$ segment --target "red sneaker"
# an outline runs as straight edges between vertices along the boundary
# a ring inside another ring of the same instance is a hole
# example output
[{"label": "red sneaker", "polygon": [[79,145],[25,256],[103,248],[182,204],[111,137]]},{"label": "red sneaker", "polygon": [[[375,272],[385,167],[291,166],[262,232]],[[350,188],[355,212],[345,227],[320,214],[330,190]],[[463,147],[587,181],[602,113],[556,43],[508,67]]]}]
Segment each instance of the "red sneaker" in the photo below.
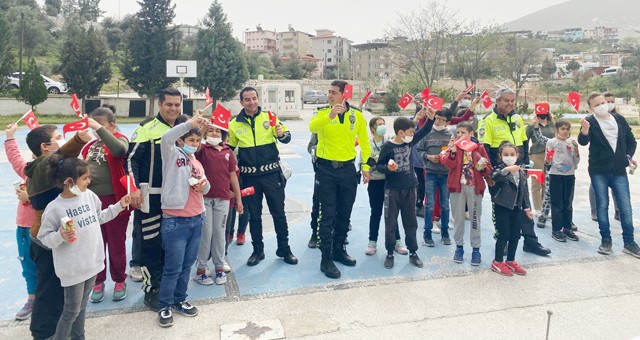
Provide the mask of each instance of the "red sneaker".
[{"label": "red sneaker", "polygon": [[522,268],[514,261],[506,261],[505,263],[508,268],[509,269],[515,274],[523,276],[526,275],[527,272]]},{"label": "red sneaker", "polygon": [[496,262],[495,259],[492,263],[491,270],[501,275],[508,276],[513,276],[513,272],[506,266],[504,262]]},{"label": "red sneaker", "polygon": [[237,236],[237,242],[236,240],[237,245],[241,245],[245,244],[245,234],[243,233],[238,233]]}]

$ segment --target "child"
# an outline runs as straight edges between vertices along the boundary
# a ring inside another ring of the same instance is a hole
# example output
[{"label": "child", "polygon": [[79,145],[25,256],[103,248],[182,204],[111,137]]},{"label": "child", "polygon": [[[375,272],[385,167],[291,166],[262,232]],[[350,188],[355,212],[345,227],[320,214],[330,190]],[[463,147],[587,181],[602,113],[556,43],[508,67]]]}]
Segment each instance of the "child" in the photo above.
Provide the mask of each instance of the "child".
[{"label": "child", "polygon": [[[93,111],[88,121],[89,125],[96,133],[98,138],[88,143],[81,152],[82,157],[89,165],[93,174],[89,189],[97,195],[102,203],[102,209],[118,201],[127,194],[126,188],[120,183],[120,179],[125,175],[124,168],[124,160],[127,153],[129,143],[127,137],[117,131],[115,114],[109,108],[99,107]],[[127,278],[126,269],[127,264],[126,257],[126,234],[130,214],[130,210],[124,210],[117,217],[101,226],[105,254],[108,248],[110,276],[114,283],[112,301],[118,301],[122,300],[127,296],[125,279]],[[107,270],[105,261],[105,269],[98,274],[90,299],[91,303],[100,303],[104,298],[105,283]]]},{"label": "child", "polygon": [[547,161],[550,165],[549,172],[549,191],[551,207],[552,223],[552,237],[557,241],[565,243],[567,238],[574,241],[578,241],[579,239],[572,229],[572,203],[574,194],[575,182],[575,171],[580,160],[579,151],[577,141],[573,140],[569,141],[571,131],[571,123],[565,119],[560,119],[555,123],[556,133],[556,138],[549,139],[542,135],[536,117],[533,121],[534,127],[534,135],[546,145],[546,157]]},{"label": "child", "polygon": [[446,150],[452,137],[452,133],[447,127],[452,117],[452,112],[446,108],[436,112],[435,120],[432,131],[418,144],[417,149],[422,159],[425,160],[425,191],[427,196],[425,214],[424,237],[424,242],[427,247],[435,247],[432,237],[433,221],[433,217],[435,206],[435,195],[436,189],[439,189],[440,196],[441,218],[441,228],[442,243],[445,245],[451,245],[448,228],[449,224],[449,193],[447,187],[448,170],[440,162],[441,153]]},{"label": "child", "polygon": [[232,186],[237,210],[242,215],[243,207],[240,192],[238,178],[236,174],[237,163],[232,150],[223,143],[223,139],[229,133],[216,127],[208,127],[205,133],[205,143],[195,152],[195,157],[203,166],[206,178],[211,179],[215,184],[208,193],[204,195],[205,214],[197,260],[197,269],[194,281],[203,285],[212,285],[214,281],[211,276],[206,274],[207,262],[210,256],[215,266],[215,283],[219,285],[225,284],[227,279],[224,270],[224,265],[226,225],[230,208],[230,193],[228,188]]},{"label": "child", "polygon": [[[370,173],[371,177],[367,188],[371,212],[369,226],[369,241],[368,246],[365,251],[365,255],[375,255],[377,248],[377,242],[385,194],[385,174],[377,171],[376,167],[372,167]],[[377,162],[382,146],[387,140],[385,136],[387,130],[384,119],[380,117],[373,117],[369,122],[369,128],[372,135],[370,140],[371,152],[371,158]],[[408,249],[402,245],[398,227],[396,228],[396,240],[395,249],[399,254],[408,255]]]},{"label": "child", "polygon": [[173,325],[172,307],[180,314],[194,318],[198,313],[197,308],[187,301],[187,288],[191,269],[197,257],[203,222],[202,216],[204,209],[203,194],[207,194],[210,189],[210,185],[205,176],[203,167],[194,155],[200,144],[201,136],[199,128],[206,124],[207,120],[196,115],[186,122],[175,126],[166,132],[161,139],[161,152],[163,163],[163,183],[161,196],[163,215],[161,230],[165,262],[159,292],[159,303],[158,322],[161,327],[169,327]]},{"label": "child", "polygon": [[385,175],[385,246],[387,253],[384,263],[385,268],[391,269],[395,263],[393,254],[396,244],[396,235],[398,227],[398,214],[401,213],[403,226],[405,230],[405,241],[410,253],[410,262],[417,267],[424,267],[416,252],[418,248],[416,237],[417,225],[417,218],[415,212],[415,208],[417,180],[414,171],[411,156],[411,148],[429,133],[433,125],[433,118],[436,113],[430,108],[428,113],[429,119],[425,126],[414,134],[414,122],[405,117],[398,117],[394,123],[395,138],[383,144],[377,164],[377,170]]},{"label": "child", "polygon": [[[502,142],[498,151],[500,162],[493,170],[491,177],[495,183],[492,192],[492,201],[495,207],[494,211],[497,237],[495,249],[495,258],[490,269],[500,274],[506,276],[519,275],[526,275],[526,271],[515,262],[515,255],[521,232],[520,228],[523,211],[529,219],[533,219],[529,197],[529,193],[524,171],[516,162],[518,158],[517,147],[509,142]],[[507,248],[507,261],[503,263],[505,244]]]},{"label": "child", "polygon": [[[48,205],[43,214],[41,226],[37,237],[46,246],[52,249],[55,271],[64,289],[64,307],[56,328],[54,339],[84,339],[84,329],[86,305],[98,273],[104,269],[104,251],[100,225],[114,219],[130,202],[130,198],[127,194],[118,203],[111,205],[106,210],[101,210],[102,203],[97,195],[87,189],[91,180],[89,166],[85,161],[75,158],[63,158],[63,154],[57,153],[48,159],[49,175],[59,187],[63,187],[62,193]],[[64,218],[71,219],[72,225],[65,223]]]},{"label": "child", "polygon": [[[16,237],[18,249],[18,255],[22,268],[22,275],[25,279],[28,296],[27,302],[15,315],[15,320],[26,320],[31,316],[37,283],[36,268],[35,264],[30,255],[31,239],[29,230],[34,221],[35,215],[34,209],[31,207],[25,185],[21,184],[16,189],[19,201],[17,209],[16,218],[17,229],[16,230]],[[25,168],[27,163],[22,157],[19,150],[17,142],[14,138],[17,128],[17,124],[8,124],[6,130],[6,134],[5,149],[8,160],[11,164],[15,172],[22,180],[26,181]]]},{"label": "child", "polygon": [[447,185],[448,189],[451,193],[451,204],[454,220],[454,240],[457,245],[453,261],[457,263],[463,263],[463,250],[465,227],[465,204],[468,208],[471,223],[470,236],[470,242],[473,249],[471,259],[471,265],[478,266],[481,262],[481,255],[479,250],[481,241],[481,230],[480,226],[483,194],[486,187],[484,178],[490,176],[492,169],[488,155],[483,147],[473,135],[473,125],[469,122],[461,122],[456,126],[457,139],[468,139],[477,146],[475,150],[469,151],[462,150],[456,146],[456,141],[452,138],[445,154],[442,158],[443,165],[449,170]]}]

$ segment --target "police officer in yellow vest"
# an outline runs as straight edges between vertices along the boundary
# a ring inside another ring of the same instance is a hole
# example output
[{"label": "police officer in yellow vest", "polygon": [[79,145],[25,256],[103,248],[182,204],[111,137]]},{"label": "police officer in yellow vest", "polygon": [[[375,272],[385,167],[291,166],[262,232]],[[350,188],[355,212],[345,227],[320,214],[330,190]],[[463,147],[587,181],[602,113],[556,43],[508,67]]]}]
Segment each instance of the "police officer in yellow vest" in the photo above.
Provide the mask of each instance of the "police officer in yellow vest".
[{"label": "police officer in yellow vest", "polygon": [[[529,165],[528,147],[528,139],[526,133],[526,127],[521,116],[515,113],[514,109],[515,105],[515,93],[511,88],[503,87],[496,92],[496,104],[493,111],[486,116],[483,120],[479,122],[478,131],[479,140],[483,143],[485,148],[490,156],[491,164],[495,167],[501,162],[499,156],[499,147],[501,143],[507,141],[513,143],[518,149],[519,158],[517,164],[524,166]],[[524,238],[523,247],[523,251],[533,253],[543,256],[547,255],[552,252],[540,244],[535,233],[533,221],[526,217],[521,218],[522,222],[521,231]],[[490,186],[489,191],[493,190]]]},{"label": "police officer in yellow vest", "polygon": [[328,95],[330,106],[318,109],[316,114],[311,120],[309,126],[310,132],[318,134],[318,144],[316,149],[317,165],[316,179],[317,193],[320,204],[320,217],[318,235],[320,239],[320,248],[322,252],[321,270],[329,278],[339,278],[341,274],[333,261],[337,261],[349,266],[356,266],[356,260],[347,254],[344,242],[347,236],[351,212],[355,201],[358,178],[354,161],[356,157],[355,140],[359,141],[363,163],[362,173],[365,185],[369,180],[369,167],[366,163],[370,155],[370,149],[367,124],[361,111],[351,106],[344,98],[345,81],[335,80],[331,84]]},{"label": "police officer in yellow vest", "polygon": [[143,189],[131,193],[131,203],[134,208],[133,234],[132,257],[139,259],[144,281],[142,289],[145,291],[144,304],[156,312],[158,308],[158,292],[164,264],[164,252],[162,247],[161,228],[162,217],[161,202],[162,174],[162,161],[160,149],[160,141],[163,134],[175,125],[186,121],[186,116],[181,116],[181,93],[176,89],[168,88],[159,92],[159,115],[144,120],[132,135],[126,166],[126,171],[133,177],[136,187]]},{"label": "police officer in yellow vest", "polygon": [[294,265],[299,261],[291,252],[288,237],[288,226],[285,213],[285,187],[286,181],[279,163],[279,153],[276,142],[289,143],[291,139],[291,133],[276,119],[276,124],[270,124],[269,112],[264,112],[259,105],[258,91],[252,87],[246,87],[240,91],[240,99],[243,109],[229,124],[229,146],[238,150],[238,165],[240,169],[240,180],[241,188],[254,187],[256,193],[245,198],[248,204],[250,229],[253,251],[246,264],[252,266],[256,265],[265,258],[262,230],[262,204],[264,195],[272,217],[277,238],[277,248],[276,255],[283,258],[286,263]]}]

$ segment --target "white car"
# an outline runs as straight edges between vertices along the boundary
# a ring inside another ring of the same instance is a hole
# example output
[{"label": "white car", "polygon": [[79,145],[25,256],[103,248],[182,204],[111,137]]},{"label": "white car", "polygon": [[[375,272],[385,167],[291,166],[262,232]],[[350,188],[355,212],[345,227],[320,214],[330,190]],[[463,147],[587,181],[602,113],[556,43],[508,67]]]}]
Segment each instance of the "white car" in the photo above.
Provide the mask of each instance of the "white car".
[{"label": "white car", "polygon": [[[55,94],[66,93],[68,90],[67,85],[64,83],[58,82],[41,74],[46,87],[49,94]],[[7,86],[10,89],[17,89],[20,87],[19,72],[13,72],[9,77],[9,82]],[[25,73],[23,71],[23,78]]]}]

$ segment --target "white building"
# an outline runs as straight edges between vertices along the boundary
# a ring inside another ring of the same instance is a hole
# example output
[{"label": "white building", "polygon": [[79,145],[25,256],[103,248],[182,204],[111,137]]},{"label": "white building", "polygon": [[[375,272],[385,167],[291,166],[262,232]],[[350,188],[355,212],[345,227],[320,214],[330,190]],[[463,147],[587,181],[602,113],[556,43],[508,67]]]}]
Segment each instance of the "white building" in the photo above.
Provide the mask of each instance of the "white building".
[{"label": "white building", "polygon": [[245,50],[269,55],[273,55],[277,53],[277,35],[275,31],[264,30],[258,25],[256,31],[244,31],[244,44]]},{"label": "white building", "polygon": [[343,60],[351,63],[351,47],[352,41],[346,38],[334,35],[334,31],[326,29],[318,29],[316,36],[311,38],[312,42],[312,53],[315,58],[318,58],[323,60],[325,68],[328,72],[333,71]]},{"label": "white building", "polygon": [[289,56],[293,54],[299,57],[303,57],[313,54],[312,45],[312,39],[313,35],[307,33],[294,30],[290,24],[287,31],[277,33],[277,51],[282,56]]}]

